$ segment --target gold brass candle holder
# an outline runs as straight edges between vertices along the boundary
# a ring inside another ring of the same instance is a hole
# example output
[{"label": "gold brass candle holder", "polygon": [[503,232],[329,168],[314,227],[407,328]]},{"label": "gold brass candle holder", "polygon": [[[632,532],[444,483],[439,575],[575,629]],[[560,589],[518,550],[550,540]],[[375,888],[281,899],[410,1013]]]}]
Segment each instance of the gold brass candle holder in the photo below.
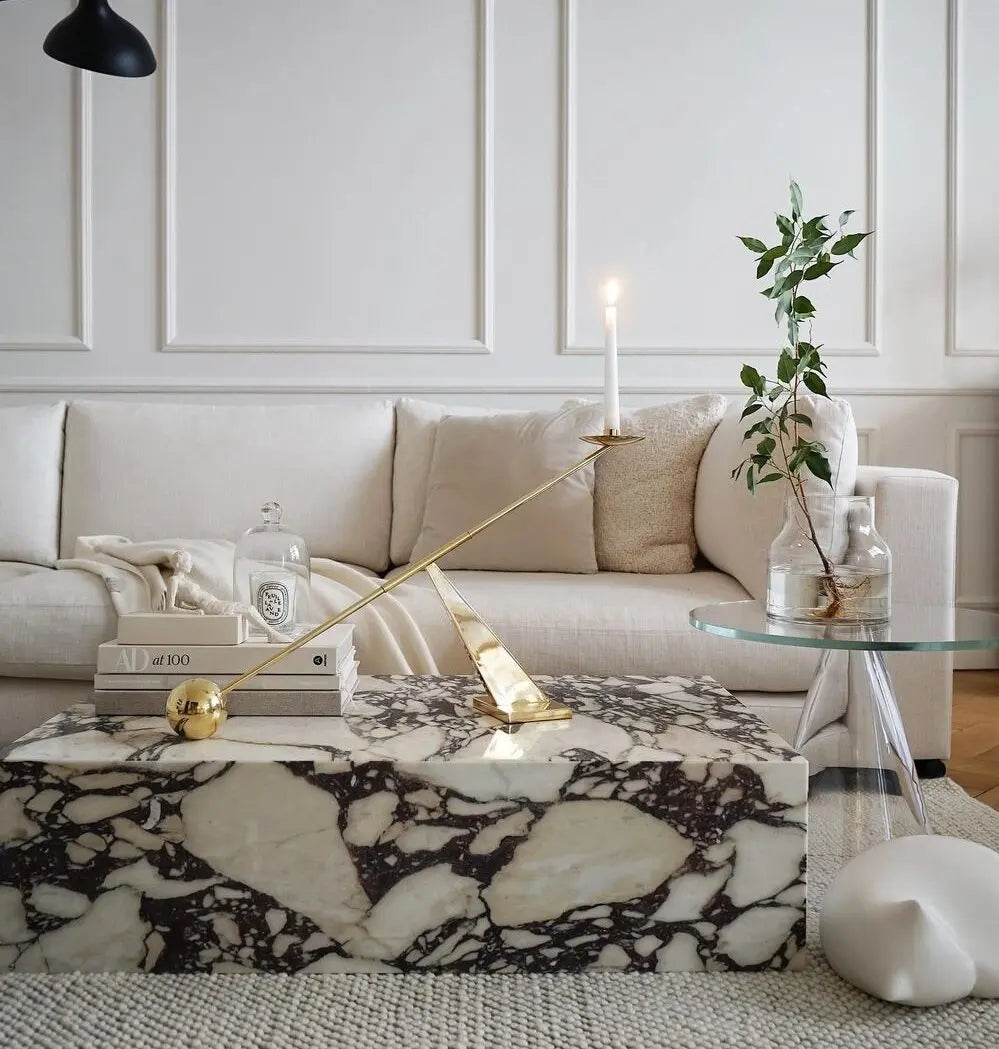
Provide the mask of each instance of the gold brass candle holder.
[{"label": "gold brass candle holder", "polygon": [[386,581],[341,612],[335,614],[224,686],[204,678],[191,678],[171,690],[166,702],[166,717],[173,731],[190,739],[210,738],[227,718],[228,696],[244,683],[336,625],[342,623],[374,601],[417,574],[426,571],[463,642],[487,693],[472,702],[476,713],[488,715],[507,724],[557,720],[573,716],[569,707],[545,695],[437,566],[436,562],[515,510],[529,502],[595,460],[610,449],[635,443],[645,438],[609,430],[602,434],[585,436],[582,440],[598,446],[579,462],[545,482]]}]

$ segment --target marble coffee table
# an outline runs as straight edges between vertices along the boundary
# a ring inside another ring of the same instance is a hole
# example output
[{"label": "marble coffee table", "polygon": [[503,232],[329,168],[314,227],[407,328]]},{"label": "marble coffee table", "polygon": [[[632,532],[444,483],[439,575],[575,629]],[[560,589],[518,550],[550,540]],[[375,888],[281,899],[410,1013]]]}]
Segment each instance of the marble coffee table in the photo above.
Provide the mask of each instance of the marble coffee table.
[{"label": "marble coffee table", "polygon": [[230,718],[219,737],[190,743],[172,735],[160,717],[95,717],[92,706],[74,706],[9,746],[0,759],[0,971],[370,971],[783,970],[794,966],[804,943],[807,764],[711,678],[539,678],[576,712],[570,721],[505,728],[470,713],[470,698],[481,688],[473,678],[365,678],[351,710],[341,718]]}]

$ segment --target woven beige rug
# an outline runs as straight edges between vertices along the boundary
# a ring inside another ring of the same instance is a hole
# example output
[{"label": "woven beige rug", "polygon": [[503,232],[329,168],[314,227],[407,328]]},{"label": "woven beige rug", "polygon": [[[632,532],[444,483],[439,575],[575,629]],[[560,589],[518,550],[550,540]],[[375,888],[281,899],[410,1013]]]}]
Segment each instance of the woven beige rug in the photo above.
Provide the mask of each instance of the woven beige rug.
[{"label": "woven beige rug", "polygon": [[[182,976],[85,975],[0,977],[0,1049],[323,1049],[487,1049],[730,1049],[872,1049],[877,1046],[892,1049],[999,1049],[999,1001],[970,1000],[925,1011],[896,1007],[870,998],[840,981],[824,962],[815,942],[816,924],[809,915],[810,965],[797,974],[538,975],[522,976],[430,975]],[[999,814],[976,802],[949,780],[923,784],[936,832],[969,838],[999,849]],[[810,895],[814,905],[829,879],[818,847],[810,859]],[[812,812],[812,840],[821,846],[821,812]]]}]

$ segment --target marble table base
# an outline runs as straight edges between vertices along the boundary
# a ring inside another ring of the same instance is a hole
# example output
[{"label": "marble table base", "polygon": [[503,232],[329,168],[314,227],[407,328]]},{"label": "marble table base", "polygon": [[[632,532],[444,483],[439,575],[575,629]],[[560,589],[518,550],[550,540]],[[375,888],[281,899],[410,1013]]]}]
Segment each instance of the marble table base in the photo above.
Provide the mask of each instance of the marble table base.
[{"label": "marble table base", "polygon": [[91,706],[74,707],[10,746],[0,762],[0,971],[324,972],[440,970],[498,972],[606,969],[645,971],[783,970],[793,966],[804,942],[807,765],[757,718],[710,678],[545,678],[545,688],[577,712],[571,721],[506,729],[468,712],[476,681],[460,677],[363,679],[353,710],[341,718],[230,718],[222,738],[188,743],[169,734],[162,718],[94,717]]}]

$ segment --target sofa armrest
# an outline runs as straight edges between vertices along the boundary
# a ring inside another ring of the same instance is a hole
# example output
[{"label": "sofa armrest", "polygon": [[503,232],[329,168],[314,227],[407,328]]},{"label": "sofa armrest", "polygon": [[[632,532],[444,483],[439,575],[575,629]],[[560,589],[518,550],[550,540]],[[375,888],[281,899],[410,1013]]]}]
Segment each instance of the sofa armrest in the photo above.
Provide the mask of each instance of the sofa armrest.
[{"label": "sofa armrest", "polygon": [[[927,470],[895,468],[859,467],[855,494],[875,497],[876,526],[893,552],[892,597],[895,602],[943,605],[952,605],[955,595],[956,559],[956,525],[958,482],[953,477]],[[949,652],[890,653],[887,658],[913,757],[945,759],[950,754],[953,655]]]},{"label": "sofa armrest", "polygon": [[903,603],[952,604],[955,596],[957,508],[958,483],[955,478],[935,471],[901,468],[860,466],[857,473],[856,494],[875,497],[876,525],[892,552],[892,599]]}]

